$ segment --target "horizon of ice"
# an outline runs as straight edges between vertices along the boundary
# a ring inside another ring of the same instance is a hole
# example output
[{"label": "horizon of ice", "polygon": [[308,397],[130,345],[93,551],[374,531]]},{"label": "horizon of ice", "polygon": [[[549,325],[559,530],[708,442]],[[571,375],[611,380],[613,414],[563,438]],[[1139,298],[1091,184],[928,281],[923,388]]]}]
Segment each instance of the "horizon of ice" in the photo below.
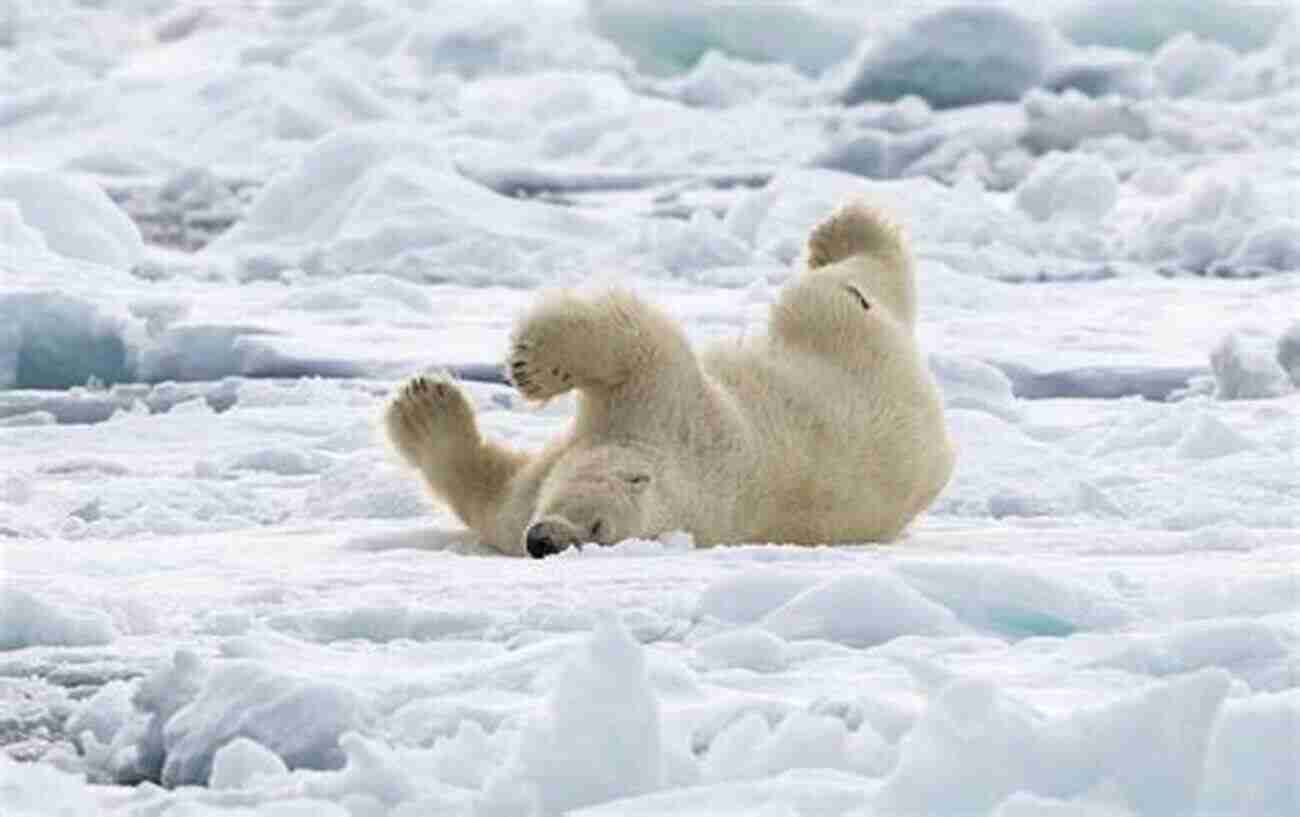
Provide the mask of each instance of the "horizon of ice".
[{"label": "horizon of ice", "polygon": [[[1138,0],[899,4],[866,12],[850,1],[704,6],[680,0],[497,0],[481,5],[337,0],[244,4],[0,2],[0,382],[0,814],[223,817],[552,817],[967,814],[994,817],[1289,817],[1300,812],[1300,591],[1293,568],[1300,557],[1300,214],[1293,148],[1300,130],[1300,19],[1284,1]],[[533,451],[563,430],[572,399],[531,407],[502,381],[498,362],[515,316],[545,287],[629,285],[666,310],[699,345],[753,338],[798,265],[810,226],[855,196],[878,202],[907,228],[917,262],[920,340],[961,453],[951,483],[899,543],[818,548],[754,542],[698,551],[684,532],[536,561],[494,557],[384,449],[375,420],[403,376],[445,368],[461,377],[485,435]]]}]

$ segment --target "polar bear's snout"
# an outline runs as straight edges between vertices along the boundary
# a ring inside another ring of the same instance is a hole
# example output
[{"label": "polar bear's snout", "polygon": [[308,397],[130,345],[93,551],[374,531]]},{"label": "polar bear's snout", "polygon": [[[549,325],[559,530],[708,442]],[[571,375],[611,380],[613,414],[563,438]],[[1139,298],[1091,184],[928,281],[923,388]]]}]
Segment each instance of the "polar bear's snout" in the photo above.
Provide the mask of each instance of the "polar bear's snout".
[{"label": "polar bear's snout", "polygon": [[564,520],[553,518],[540,521],[530,525],[525,534],[525,544],[527,552],[531,557],[540,559],[559,552],[578,542],[576,531]]}]

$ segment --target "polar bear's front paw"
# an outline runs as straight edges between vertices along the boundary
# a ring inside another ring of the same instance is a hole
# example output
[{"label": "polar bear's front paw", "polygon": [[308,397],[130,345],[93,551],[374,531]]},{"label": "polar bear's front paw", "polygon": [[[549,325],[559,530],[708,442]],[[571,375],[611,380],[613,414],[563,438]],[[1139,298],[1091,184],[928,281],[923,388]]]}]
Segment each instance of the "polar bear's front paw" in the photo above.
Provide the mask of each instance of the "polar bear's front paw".
[{"label": "polar bear's front paw", "polygon": [[528,400],[545,400],[563,393],[573,387],[573,376],[567,369],[548,361],[548,345],[539,332],[518,337],[512,345],[506,364],[506,378]]},{"label": "polar bear's front paw", "polygon": [[473,444],[477,439],[472,408],[463,391],[446,374],[416,376],[405,383],[385,411],[385,422],[390,440],[401,455],[411,463],[418,464],[427,458],[444,452],[448,445]]}]

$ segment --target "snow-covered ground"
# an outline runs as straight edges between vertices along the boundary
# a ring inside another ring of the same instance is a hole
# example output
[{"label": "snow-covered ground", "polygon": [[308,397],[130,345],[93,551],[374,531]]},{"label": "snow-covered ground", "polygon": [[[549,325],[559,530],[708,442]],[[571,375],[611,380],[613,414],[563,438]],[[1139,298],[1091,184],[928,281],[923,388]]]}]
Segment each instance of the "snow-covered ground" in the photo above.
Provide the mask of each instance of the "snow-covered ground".
[{"label": "snow-covered ground", "polygon": [[[0,813],[280,817],[643,815],[1106,817],[1294,817],[1300,810],[1300,28],[1290,3],[1217,0],[1056,0],[1009,4],[819,2],[718,4],[673,0],[264,0],[0,0]],[[528,407],[496,375],[513,315],[544,287],[594,282],[630,285],[678,316],[698,341],[752,332],[792,270],[809,225],[855,194],[878,200],[908,225],[920,263],[922,333],[962,453],[954,481],[901,543],[808,549],[753,542],[698,552],[683,535],[530,561],[490,556],[396,464],[374,431],[381,404],[404,375],[447,366],[466,378],[488,433],[536,446],[565,424],[571,404]]]}]

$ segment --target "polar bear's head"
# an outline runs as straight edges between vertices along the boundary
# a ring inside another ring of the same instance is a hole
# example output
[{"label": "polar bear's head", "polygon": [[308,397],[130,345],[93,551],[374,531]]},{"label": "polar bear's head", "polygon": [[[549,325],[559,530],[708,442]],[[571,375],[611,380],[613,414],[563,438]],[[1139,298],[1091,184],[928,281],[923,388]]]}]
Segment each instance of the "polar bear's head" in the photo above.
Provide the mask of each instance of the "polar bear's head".
[{"label": "polar bear's head", "polygon": [[540,489],[534,513],[524,534],[524,548],[531,557],[540,558],[576,545],[589,544],[607,545],[632,537],[647,535],[648,506],[652,500],[653,479],[649,459],[636,449],[615,445],[574,448],[555,463]]}]

